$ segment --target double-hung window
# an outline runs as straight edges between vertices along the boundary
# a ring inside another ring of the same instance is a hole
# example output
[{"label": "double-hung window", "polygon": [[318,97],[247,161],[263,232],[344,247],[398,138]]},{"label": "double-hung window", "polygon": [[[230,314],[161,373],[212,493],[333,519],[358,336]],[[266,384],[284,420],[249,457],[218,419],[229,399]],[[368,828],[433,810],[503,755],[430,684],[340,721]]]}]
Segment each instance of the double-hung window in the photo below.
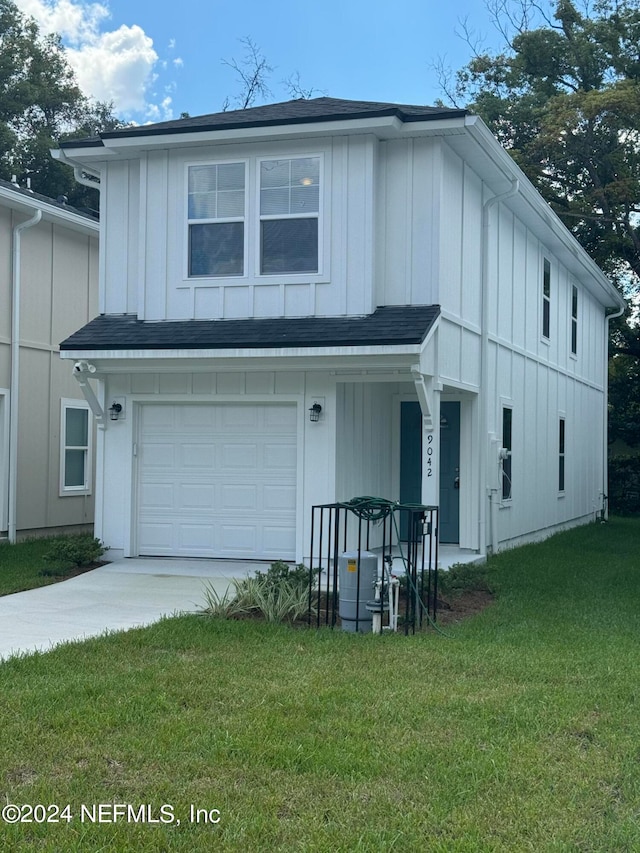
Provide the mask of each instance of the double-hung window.
[{"label": "double-hung window", "polygon": [[91,490],[91,428],[90,413],[87,405],[78,400],[63,399],[61,411],[60,495],[89,494]]},{"label": "double-hung window", "polygon": [[245,163],[194,164],[188,168],[188,273],[189,277],[206,276],[243,276],[245,264]]},{"label": "double-hung window", "polygon": [[261,161],[259,170],[260,178],[259,214],[260,218],[260,253],[259,268],[262,275],[289,273],[317,273],[319,268],[320,157],[305,157]]}]

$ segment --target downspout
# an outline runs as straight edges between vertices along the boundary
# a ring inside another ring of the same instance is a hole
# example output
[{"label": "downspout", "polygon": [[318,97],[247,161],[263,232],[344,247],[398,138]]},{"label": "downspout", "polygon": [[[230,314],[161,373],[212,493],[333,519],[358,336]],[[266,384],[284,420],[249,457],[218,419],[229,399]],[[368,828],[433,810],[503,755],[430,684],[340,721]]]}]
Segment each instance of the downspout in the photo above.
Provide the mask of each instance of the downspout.
[{"label": "downspout", "polygon": [[603,444],[603,478],[602,495],[603,501],[602,518],[604,521],[608,520],[609,511],[608,510],[608,367],[609,359],[608,355],[609,349],[609,324],[610,320],[618,318],[624,313],[626,306],[622,306],[618,311],[605,316],[605,368],[603,389],[604,397]]},{"label": "downspout", "polygon": [[15,543],[17,534],[17,478],[19,425],[18,421],[19,399],[20,337],[21,266],[21,235],[23,231],[38,224],[42,217],[42,210],[38,208],[30,219],[16,226],[13,230],[12,257],[12,306],[10,395],[9,414],[9,453],[8,536],[9,542]]},{"label": "downspout", "polygon": [[488,358],[489,352],[489,333],[488,329],[489,315],[488,283],[489,271],[489,254],[490,212],[493,207],[518,193],[520,185],[519,179],[514,179],[509,190],[499,195],[493,196],[484,203],[482,213],[482,237],[481,248],[482,254],[481,277],[481,375],[479,416],[480,430],[480,466],[478,499],[479,553],[485,556],[487,552],[487,497],[489,502],[490,520],[489,528],[490,534],[490,546],[493,552],[497,547],[497,534],[494,530],[497,526],[493,517],[494,511],[493,495],[488,482],[489,424],[489,406],[487,397],[489,372]]}]

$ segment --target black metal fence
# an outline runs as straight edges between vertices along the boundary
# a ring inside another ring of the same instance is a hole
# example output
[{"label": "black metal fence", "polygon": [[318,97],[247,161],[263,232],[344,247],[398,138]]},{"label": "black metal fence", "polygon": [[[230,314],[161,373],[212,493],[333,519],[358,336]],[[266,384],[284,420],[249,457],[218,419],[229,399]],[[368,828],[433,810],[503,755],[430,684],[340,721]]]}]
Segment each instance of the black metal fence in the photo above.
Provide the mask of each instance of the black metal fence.
[{"label": "black metal fence", "polygon": [[[413,633],[426,621],[435,622],[437,617],[438,569],[438,507],[398,503],[379,498],[362,497],[346,502],[312,506],[310,564],[313,570],[310,574],[308,625],[335,627],[340,621],[339,561],[347,552],[354,556],[355,565],[355,607],[352,631],[371,631],[371,622],[361,618],[362,605],[369,604],[369,610],[383,614],[383,610],[390,613],[389,594],[396,572],[402,586],[399,626],[406,634]],[[377,605],[373,602],[374,592],[369,588],[361,588],[360,560],[368,553],[374,553],[381,561],[378,574]]]}]

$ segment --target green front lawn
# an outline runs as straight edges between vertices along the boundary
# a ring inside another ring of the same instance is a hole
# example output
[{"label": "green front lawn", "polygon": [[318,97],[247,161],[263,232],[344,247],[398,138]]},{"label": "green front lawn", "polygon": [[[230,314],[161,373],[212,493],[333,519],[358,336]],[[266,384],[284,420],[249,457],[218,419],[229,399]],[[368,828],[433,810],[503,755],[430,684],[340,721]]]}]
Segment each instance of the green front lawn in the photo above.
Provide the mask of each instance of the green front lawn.
[{"label": "green front lawn", "polygon": [[4,542],[0,542],[0,596],[35,588],[58,581],[60,577],[44,576],[40,572],[48,567],[43,558],[51,548],[52,538],[29,539],[14,545]]},{"label": "green front lawn", "polygon": [[[640,847],[640,519],[616,519],[500,555],[489,563],[489,576],[498,593],[496,602],[476,618],[447,628],[452,639],[437,634],[365,636],[191,617],[166,620],[149,628],[115,635],[0,664],[0,804],[69,804],[69,822],[0,824],[0,849],[46,851],[387,851],[639,851]],[[152,820],[177,818],[172,824],[128,822],[112,804],[129,804]],[[218,824],[191,821],[190,805],[220,819]],[[100,803],[104,804],[101,824],[90,822]]]}]

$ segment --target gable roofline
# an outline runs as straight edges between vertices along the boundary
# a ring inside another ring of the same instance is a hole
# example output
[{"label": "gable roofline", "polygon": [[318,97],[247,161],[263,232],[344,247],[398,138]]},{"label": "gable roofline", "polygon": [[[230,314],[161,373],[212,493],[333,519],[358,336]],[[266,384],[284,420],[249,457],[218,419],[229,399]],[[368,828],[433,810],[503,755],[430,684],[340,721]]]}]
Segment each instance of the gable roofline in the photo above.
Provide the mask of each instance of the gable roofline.
[{"label": "gable roofline", "polygon": [[[587,288],[604,307],[618,309],[625,308],[626,302],[609,279],[565,225],[504,147],[500,144],[483,120],[478,116],[473,115],[466,118],[465,123],[469,138],[480,147],[486,160],[485,172],[480,176],[497,195],[509,189],[514,180],[518,180],[519,188],[515,196],[503,203],[511,209],[537,234],[543,226],[549,237],[544,243],[549,249]],[[458,136],[454,141],[449,137],[449,143],[454,150],[464,144]]]}]

